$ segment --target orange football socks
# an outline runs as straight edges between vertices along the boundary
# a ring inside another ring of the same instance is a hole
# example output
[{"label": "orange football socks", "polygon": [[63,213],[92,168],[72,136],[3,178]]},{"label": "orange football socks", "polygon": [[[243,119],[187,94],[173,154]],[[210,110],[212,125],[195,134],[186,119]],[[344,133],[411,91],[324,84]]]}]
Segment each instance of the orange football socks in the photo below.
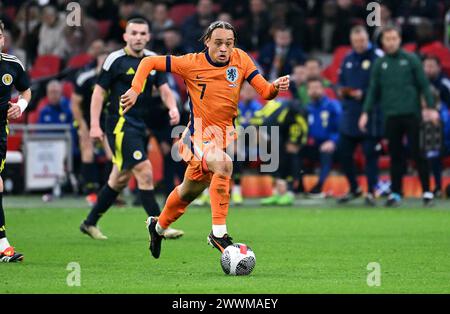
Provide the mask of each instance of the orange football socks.
[{"label": "orange football socks", "polygon": [[212,178],[209,191],[210,191],[210,195],[212,214],[212,225],[225,225],[228,212],[229,203],[230,195],[229,191],[230,187],[230,177],[218,174],[213,174]]},{"label": "orange football socks", "polygon": [[164,229],[166,229],[182,215],[183,215],[186,209],[190,202],[184,201],[179,197],[178,188],[175,188],[170,194],[167,200],[163,210],[158,219],[158,224]]}]

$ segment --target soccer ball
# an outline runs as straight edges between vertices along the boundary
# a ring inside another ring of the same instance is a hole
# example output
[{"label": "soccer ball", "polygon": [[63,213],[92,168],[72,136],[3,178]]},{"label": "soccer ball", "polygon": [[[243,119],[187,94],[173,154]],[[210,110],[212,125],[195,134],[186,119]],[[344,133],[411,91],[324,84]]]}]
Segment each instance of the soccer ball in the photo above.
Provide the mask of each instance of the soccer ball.
[{"label": "soccer ball", "polygon": [[228,275],[249,275],[253,270],[255,266],[256,262],[256,258],[254,253],[251,248],[244,244],[240,243],[236,243],[227,247],[222,254],[221,259],[221,265],[224,272]]}]

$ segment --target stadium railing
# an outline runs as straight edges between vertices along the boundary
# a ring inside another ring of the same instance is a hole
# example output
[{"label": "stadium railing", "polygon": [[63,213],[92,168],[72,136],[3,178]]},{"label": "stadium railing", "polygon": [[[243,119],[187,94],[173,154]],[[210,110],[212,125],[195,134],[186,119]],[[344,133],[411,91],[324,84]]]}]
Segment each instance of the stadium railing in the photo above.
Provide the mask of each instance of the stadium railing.
[{"label": "stadium railing", "polygon": [[[24,191],[44,190],[53,188],[63,180],[69,179],[73,172],[73,148],[72,129],[70,125],[52,124],[12,124],[10,127],[10,134],[22,134],[23,151],[8,151],[6,159],[6,169],[9,163],[17,163],[18,160],[23,162],[24,175],[22,179],[24,180]],[[22,154],[22,158],[17,158],[18,154]]]}]

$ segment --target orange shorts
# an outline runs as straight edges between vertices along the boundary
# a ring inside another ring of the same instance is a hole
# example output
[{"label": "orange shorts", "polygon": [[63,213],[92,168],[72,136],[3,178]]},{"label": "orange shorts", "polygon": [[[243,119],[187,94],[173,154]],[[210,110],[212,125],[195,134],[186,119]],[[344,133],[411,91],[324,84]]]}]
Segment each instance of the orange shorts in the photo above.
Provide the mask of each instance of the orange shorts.
[{"label": "orange shorts", "polygon": [[212,142],[207,141],[203,142],[198,141],[195,143],[193,137],[183,136],[179,142],[179,153],[182,158],[188,165],[185,174],[185,178],[194,181],[207,183],[211,182],[212,177],[213,173],[209,171],[205,159],[207,151],[213,146]]},{"label": "orange shorts", "polygon": [[[213,173],[208,168],[205,158],[209,151],[213,151],[223,146],[223,143],[206,138],[202,138],[198,136],[190,136],[188,128],[183,133],[179,142],[179,153],[182,158],[188,165],[185,175],[186,178],[193,181],[204,182],[208,183],[211,181]],[[227,139],[224,143],[232,142],[238,137],[234,131]]]}]

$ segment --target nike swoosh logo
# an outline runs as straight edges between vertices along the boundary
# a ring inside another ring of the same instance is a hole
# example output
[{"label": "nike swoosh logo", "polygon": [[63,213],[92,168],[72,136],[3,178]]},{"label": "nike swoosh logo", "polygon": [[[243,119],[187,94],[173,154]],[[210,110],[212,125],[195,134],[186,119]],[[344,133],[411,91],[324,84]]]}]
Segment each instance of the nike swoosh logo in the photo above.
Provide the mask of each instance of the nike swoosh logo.
[{"label": "nike swoosh logo", "polygon": [[196,79],[204,79],[198,75],[197,74]]},{"label": "nike swoosh logo", "polygon": [[224,249],[218,242],[213,239],[212,239],[217,246],[218,246],[222,253],[224,250]]}]

